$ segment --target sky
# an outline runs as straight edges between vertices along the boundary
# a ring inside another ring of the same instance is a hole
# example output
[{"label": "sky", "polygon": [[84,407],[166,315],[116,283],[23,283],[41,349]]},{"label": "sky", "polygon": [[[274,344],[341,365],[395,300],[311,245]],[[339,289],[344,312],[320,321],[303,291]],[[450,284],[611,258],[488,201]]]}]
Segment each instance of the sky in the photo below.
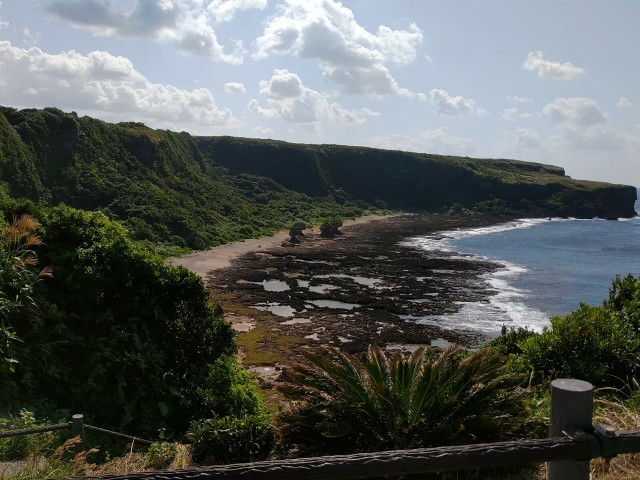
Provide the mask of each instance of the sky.
[{"label": "sky", "polygon": [[392,149],[476,157],[512,158],[562,166],[570,177],[640,185],[640,0],[521,0],[55,0],[0,0],[0,105],[22,108],[51,106],[113,122],[138,120],[152,127],[201,134],[281,139],[292,142],[361,145]]}]

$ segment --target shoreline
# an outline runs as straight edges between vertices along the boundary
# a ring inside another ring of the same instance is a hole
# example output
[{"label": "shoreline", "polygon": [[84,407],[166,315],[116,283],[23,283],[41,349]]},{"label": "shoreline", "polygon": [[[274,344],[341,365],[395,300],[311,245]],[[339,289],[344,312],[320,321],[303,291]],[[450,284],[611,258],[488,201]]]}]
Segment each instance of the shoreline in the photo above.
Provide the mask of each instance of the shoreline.
[{"label": "shoreline", "polygon": [[[174,266],[181,266],[201,277],[205,281],[214,272],[230,267],[233,262],[248,254],[264,252],[280,246],[289,239],[289,229],[283,229],[270,236],[241,240],[218,246],[202,251],[194,252],[178,257],[171,257],[167,259],[168,263]],[[375,214],[344,220],[341,228],[347,230],[351,227],[385,219],[409,215],[405,213],[381,215]],[[319,234],[319,226],[315,225],[305,230],[305,235]]]}]

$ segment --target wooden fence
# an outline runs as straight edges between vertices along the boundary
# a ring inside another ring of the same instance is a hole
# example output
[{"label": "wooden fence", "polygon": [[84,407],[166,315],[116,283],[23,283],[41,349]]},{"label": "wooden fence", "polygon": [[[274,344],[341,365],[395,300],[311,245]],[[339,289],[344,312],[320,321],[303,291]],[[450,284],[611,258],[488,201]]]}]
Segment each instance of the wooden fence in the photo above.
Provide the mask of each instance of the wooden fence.
[{"label": "wooden fence", "polygon": [[449,447],[380,452],[335,456],[267,461],[243,464],[223,465],[168,471],[145,472],[114,476],[92,477],[107,480],[223,480],[344,480],[367,479],[513,465],[523,465],[549,462],[548,480],[589,480],[589,460],[600,457],[609,458],[619,454],[640,452],[640,431],[630,432],[618,432],[606,425],[592,425],[593,407],[593,386],[586,382],[569,379],[559,379],[552,382],[551,391],[551,415],[550,438]]}]

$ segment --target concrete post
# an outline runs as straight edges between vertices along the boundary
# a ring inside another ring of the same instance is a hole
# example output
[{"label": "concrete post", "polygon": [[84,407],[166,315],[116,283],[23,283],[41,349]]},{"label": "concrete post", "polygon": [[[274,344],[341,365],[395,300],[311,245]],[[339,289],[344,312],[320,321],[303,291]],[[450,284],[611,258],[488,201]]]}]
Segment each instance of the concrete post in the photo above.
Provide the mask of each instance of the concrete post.
[{"label": "concrete post", "polygon": [[74,414],[72,417],[72,429],[75,435],[80,437],[80,442],[78,446],[80,451],[85,451],[85,441],[84,422],[84,418],[82,414]]},{"label": "concrete post", "polygon": [[[550,437],[558,437],[571,436],[580,431],[587,433],[592,429],[593,407],[593,385],[584,381],[572,379],[555,379],[551,385],[551,414]],[[588,480],[590,476],[590,461],[558,461],[549,463],[547,480]]]}]

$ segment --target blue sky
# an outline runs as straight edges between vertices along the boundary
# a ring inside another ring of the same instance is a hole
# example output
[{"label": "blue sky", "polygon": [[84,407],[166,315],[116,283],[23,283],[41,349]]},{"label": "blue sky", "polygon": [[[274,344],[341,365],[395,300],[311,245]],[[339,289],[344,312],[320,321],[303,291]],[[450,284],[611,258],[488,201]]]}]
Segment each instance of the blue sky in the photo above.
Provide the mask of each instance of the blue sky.
[{"label": "blue sky", "polygon": [[539,0],[535,1],[474,0],[154,0],[0,0],[0,104],[22,108],[52,106],[112,121],[142,121],[150,126],[207,135],[228,135],[282,139],[295,142],[349,144],[447,154],[524,159],[563,166],[571,177],[640,185],[640,65],[637,48],[640,43],[640,3],[636,0]]}]

